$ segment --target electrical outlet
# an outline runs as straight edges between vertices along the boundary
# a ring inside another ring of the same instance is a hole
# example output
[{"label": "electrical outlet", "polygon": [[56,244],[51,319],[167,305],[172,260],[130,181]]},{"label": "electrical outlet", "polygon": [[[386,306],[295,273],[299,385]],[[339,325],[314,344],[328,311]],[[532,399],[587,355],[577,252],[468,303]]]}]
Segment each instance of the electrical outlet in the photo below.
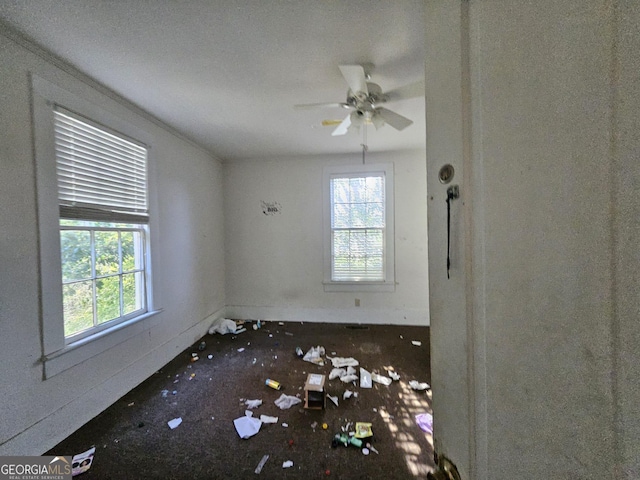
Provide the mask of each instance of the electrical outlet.
[{"label": "electrical outlet", "polygon": [[360,307],[360,300],[361,299],[357,298],[355,300],[355,305],[356,307]]}]

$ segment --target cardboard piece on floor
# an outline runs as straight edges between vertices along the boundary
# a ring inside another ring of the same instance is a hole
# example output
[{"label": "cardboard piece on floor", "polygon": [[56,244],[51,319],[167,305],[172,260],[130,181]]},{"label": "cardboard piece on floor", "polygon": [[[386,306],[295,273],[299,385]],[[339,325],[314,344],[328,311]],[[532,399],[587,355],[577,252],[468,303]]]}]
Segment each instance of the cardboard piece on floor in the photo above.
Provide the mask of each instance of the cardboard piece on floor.
[{"label": "cardboard piece on floor", "polygon": [[306,409],[325,409],[325,396],[324,387],[326,376],[321,374],[308,374],[307,380],[304,387],[305,398],[304,407]]}]

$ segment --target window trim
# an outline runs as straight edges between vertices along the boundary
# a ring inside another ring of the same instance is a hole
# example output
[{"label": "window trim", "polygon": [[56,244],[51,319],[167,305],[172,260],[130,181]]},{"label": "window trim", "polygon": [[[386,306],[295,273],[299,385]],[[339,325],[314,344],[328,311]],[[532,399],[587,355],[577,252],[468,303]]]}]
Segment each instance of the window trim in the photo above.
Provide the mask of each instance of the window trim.
[{"label": "window trim", "polygon": [[[394,174],[393,163],[385,163],[358,165],[336,165],[326,166],[323,170],[323,244],[324,248],[323,271],[323,288],[325,292],[390,292],[395,291],[395,253],[394,240],[395,236],[394,227]],[[331,198],[330,183],[333,176],[340,175],[355,177],[365,173],[384,173],[385,179],[385,220],[384,259],[384,268],[385,278],[381,281],[338,281],[332,280],[331,256],[332,258]]]},{"label": "window trim", "polygon": [[[147,264],[147,311],[137,317],[124,320],[83,338],[68,342],[64,334],[62,291],[62,273],[60,257],[60,222],[55,155],[54,108],[56,104],[117,132],[123,132],[124,136],[134,138],[146,146],[148,150],[147,179],[153,178],[153,165],[150,133],[128,122],[115,113],[123,108],[109,98],[93,90],[87,91],[87,86],[69,77],[69,82],[75,91],[83,92],[82,96],[71,92],[31,72],[30,77],[32,100],[32,117],[37,209],[37,231],[39,247],[40,309],[40,322],[43,375],[45,379],[80,363],[136,334],[163,309],[158,306],[159,294],[152,286],[156,284],[153,280],[152,249],[159,249],[159,240],[154,233],[156,229],[151,218],[147,226],[145,260]],[[149,180],[148,199],[150,210],[158,203]]]}]

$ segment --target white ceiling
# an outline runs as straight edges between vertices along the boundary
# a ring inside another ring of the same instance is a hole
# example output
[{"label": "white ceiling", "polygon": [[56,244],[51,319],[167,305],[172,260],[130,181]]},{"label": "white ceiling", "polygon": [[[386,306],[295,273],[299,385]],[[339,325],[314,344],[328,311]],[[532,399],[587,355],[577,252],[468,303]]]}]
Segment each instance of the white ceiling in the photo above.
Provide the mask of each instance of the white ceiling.
[{"label": "white ceiling", "polygon": [[[27,37],[203,146],[224,162],[240,159],[360,152],[364,132],[331,137],[333,127],[321,127],[322,119],[342,119],[349,112],[339,108],[295,110],[293,104],[345,101],[348,87],[338,68],[340,64],[373,64],[372,80],[386,91],[424,80],[424,0],[234,0],[202,1],[139,0],[117,1],[91,0],[0,0],[0,19]],[[414,124],[399,132],[387,125],[376,131],[371,125],[366,129],[369,151],[425,148],[424,101],[423,97],[389,103],[385,107],[413,120]]]}]

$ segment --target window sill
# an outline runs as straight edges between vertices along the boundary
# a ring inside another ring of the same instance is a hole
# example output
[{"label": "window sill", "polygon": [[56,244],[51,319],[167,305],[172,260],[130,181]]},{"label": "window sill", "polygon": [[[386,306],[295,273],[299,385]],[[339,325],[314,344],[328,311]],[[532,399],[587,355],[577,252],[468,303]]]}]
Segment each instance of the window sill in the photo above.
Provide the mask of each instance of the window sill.
[{"label": "window sill", "polygon": [[325,292],[395,292],[395,282],[323,282],[323,287]]},{"label": "window sill", "polygon": [[43,357],[44,375],[45,380],[65,371],[127,340],[148,328],[153,317],[157,316],[163,309],[148,312],[135,318],[125,321],[89,336],[68,344],[64,348]]}]

